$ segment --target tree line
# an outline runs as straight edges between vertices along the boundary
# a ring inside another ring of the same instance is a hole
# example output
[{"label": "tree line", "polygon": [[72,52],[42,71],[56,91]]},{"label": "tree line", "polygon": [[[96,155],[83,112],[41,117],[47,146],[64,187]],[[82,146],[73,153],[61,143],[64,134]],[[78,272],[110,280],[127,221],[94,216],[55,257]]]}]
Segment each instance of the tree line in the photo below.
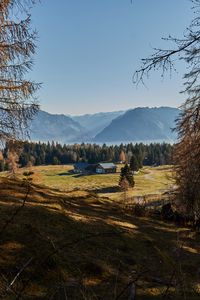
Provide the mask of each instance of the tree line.
[{"label": "tree line", "polygon": [[[29,166],[50,165],[67,164],[79,162],[95,163],[102,162],[126,162],[132,164],[132,169],[136,171],[144,165],[157,165],[172,164],[172,156],[173,146],[167,143],[160,144],[158,143],[146,145],[142,143],[136,144],[131,143],[124,145],[125,144],[108,146],[105,144],[101,145],[93,144],[89,144],[81,143],[83,144],[65,145],[67,144],[62,145],[54,142],[43,143],[23,142],[18,148],[17,155],[18,153],[18,164],[22,167]],[[10,158],[10,145],[6,143],[1,160],[0,167],[1,171],[8,169],[8,161]]]}]

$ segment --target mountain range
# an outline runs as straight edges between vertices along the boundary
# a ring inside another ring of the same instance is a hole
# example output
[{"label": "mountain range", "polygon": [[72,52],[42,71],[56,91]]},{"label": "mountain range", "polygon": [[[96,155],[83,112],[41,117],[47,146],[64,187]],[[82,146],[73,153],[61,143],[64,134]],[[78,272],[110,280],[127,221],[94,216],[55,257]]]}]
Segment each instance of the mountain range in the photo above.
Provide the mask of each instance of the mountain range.
[{"label": "mountain range", "polygon": [[103,113],[103,112],[92,114],[87,114],[79,116],[72,116],[73,120],[77,121],[80,125],[86,129],[89,135],[93,138],[98,134],[111,123],[112,119],[113,120],[124,113],[126,111],[117,111],[113,112],[107,112]]},{"label": "mountain range", "polygon": [[175,120],[180,112],[176,108],[164,107],[159,108],[138,108],[131,110],[129,110],[122,115],[111,121],[111,123],[98,134],[95,136],[94,141],[99,142],[114,142],[119,141],[123,139],[123,141],[148,141],[159,140],[168,141],[176,139],[176,134],[172,130],[175,126]]},{"label": "mountain range", "polygon": [[34,118],[31,123],[30,130],[30,134],[31,140],[36,141],[40,141],[45,142],[54,140],[55,141],[63,143],[72,143],[76,141],[81,139],[86,140],[90,137],[87,136],[86,130],[77,122],[70,117],[62,114],[58,115],[59,114],[51,114],[40,110]]},{"label": "mountain range", "polygon": [[30,136],[33,141],[41,141],[45,142],[54,140],[61,143],[74,143],[89,142],[102,143],[106,142],[109,143],[134,142],[139,141],[143,142],[152,141],[162,141],[171,142],[176,139],[176,134],[171,129],[175,127],[175,119],[179,116],[180,110],[176,108],[168,107],[151,108],[147,107],[129,109],[128,111],[120,111],[90,114],[79,116],[72,116],[61,114],[52,114],[40,110],[31,123],[30,127],[31,131]]}]

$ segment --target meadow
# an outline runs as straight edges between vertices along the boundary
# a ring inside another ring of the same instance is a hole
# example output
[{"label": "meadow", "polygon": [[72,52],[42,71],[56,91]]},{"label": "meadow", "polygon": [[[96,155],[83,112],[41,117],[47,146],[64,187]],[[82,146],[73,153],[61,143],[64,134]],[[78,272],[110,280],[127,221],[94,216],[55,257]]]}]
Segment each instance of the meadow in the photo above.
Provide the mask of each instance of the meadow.
[{"label": "meadow", "polygon": [[[34,167],[34,183],[28,193],[26,184],[18,179],[11,179],[1,176],[0,181],[0,233],[1,237],[0,250],[0,298],[5,300],[26,299],[56,300],[60,299],[101,300],[129,300],[131,283],[135,284],[137,296],[137,300],[189,299],[194,300],[199,299],[200,289],[198,273],[199,265],[199,234],[188,228],[177,227],[174,223],[164,222],[161,218],[148,216],[138,217],[131,212],[124,211],[117,201],[112,201],[95,193],[100,185],[112,186],[118,182],[119,174],[111,175],[109,180],[105,183],[106,176],[90,176],[74,178],[74,175],[68,174],[67,166]],[[162,168],[146,168],[136,175],[136,192],[140,193],[139,187],[144,186],[143,192],[160,192],[171,183],[166,176],[171,170],[167,167]],[[77,179],[80,185],[77,191]],[[67,175],[59,176],[66,171]],[[154,190],[154,182],[158,180]],[[24,170],[20,170],[20,177]],[[54,189],[49,188],[53,185]]]},{"label": "meadow", "polygon": [[[42,166],[32,167],[28,169],[19,169],[18,176],[21,178],[24,171],[30,170],[34,172],[33,179],[34,183],[57,189],[64,192],[81,191],[86,191],[93,192],[102,197],[108,197],[109,199],[118,201],[122,198],[123,194],[118,185],[119,181],[121,165],[117,165],[117,173],[113,174],[105,174],[83,175],[73,173],[73,165],[52,165],[50,166]],[[134,175],[135,187],[127,192],[127,197],[158,195],[160,195],[172,188],[174,185],[172,177],[172,166],[160,166],[158,167],[143,167],[138,173]]]}]

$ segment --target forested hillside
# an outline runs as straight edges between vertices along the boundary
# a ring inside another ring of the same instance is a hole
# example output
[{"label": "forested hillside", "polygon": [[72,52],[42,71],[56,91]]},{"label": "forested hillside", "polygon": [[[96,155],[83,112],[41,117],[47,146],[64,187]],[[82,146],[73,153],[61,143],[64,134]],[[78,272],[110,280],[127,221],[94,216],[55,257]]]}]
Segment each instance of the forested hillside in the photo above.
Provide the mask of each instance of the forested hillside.
[{"label": "forested hillside", "polygon": [[[144,165],[148,165],[150,166],[155,165],[172,164],[172,154],[173,146],[167,143],[146,145],[141,143],[135,145],[131,143],[126,145],[122,144],[118,146],[106,146],[105,144],[102,146],[95,144],[85,144],[63,145],[56,143],[30,143],[26,142],[22,144],[19,155],[19,162],[20,166],[35,165],[68,164],[78,162],[87,162],[91,163],[106,162],[114,162],[125,161],[130,162],[133,155],[138,167],[142,167]],[[7,164],[6,159],[8,151],[8,145],[4,150],[4,154],[5,160],[1,161],[1,170],[7,169]]]}]

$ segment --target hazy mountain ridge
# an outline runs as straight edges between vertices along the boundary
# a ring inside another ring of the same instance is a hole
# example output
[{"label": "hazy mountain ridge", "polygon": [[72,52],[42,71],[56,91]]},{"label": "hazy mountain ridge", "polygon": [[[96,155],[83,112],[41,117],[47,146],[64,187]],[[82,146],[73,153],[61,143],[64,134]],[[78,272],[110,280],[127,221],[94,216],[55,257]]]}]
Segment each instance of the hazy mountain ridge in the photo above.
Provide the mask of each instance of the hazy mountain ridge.
[{"label": "hazy mountain ridge", "polygon": [[72,119],[72,118],[65,115],[51,114],[44,111],[39,111],[35,118],[34,119],[31,124],[31,139],[35,141],[41,141],[45,142],[48,141],[52,141],[52,140],[64,143],[71,142],[73,142],[81,136],[86,139],[88,138],[87,134],[84,128],[77,122]]},{"label": "hazy mountain ridge", "polygon": [[129,110],[122,115],[115,119],[94,138],[94,142],[107,142],[128,141],[142,141],[159,140],[168,141],[176,139],[176,134],[172,130],[175,126],[175,120],[178,116],[180,112],[179,109],[175,108],[168,107],[152,108],[144,107],[146,108],[137,108]]},{"label": "hazy mountain ridge", "polygon": [[77,116],[72,116],[73,120],[77,121],[83,127],[87,130],[89,137],[90,135],[92,139],[106,127],[110,124],[112,120],[125,113],[125,111],[116,111],[114,112],[103,112],[92,114],[88,114]]},{"label": "hazy mountain ridge", "polygon": [[150,108],[146,107],[144,108],[137,108],[126,111],[118,111],[114,112],[90,114],[79,116],[72,116],[60,114],[51,114],[44,111],[39,111],[39,112],[31,123],[31,140],[46,142],[52,140],[63,143],[100,142],[110,142],[143,141],[152,141],[156,140],[171,141],[176,139],[176,134],[170,130],[175,126],[175,120],[179,113],[179,109],[170,107]]}]

